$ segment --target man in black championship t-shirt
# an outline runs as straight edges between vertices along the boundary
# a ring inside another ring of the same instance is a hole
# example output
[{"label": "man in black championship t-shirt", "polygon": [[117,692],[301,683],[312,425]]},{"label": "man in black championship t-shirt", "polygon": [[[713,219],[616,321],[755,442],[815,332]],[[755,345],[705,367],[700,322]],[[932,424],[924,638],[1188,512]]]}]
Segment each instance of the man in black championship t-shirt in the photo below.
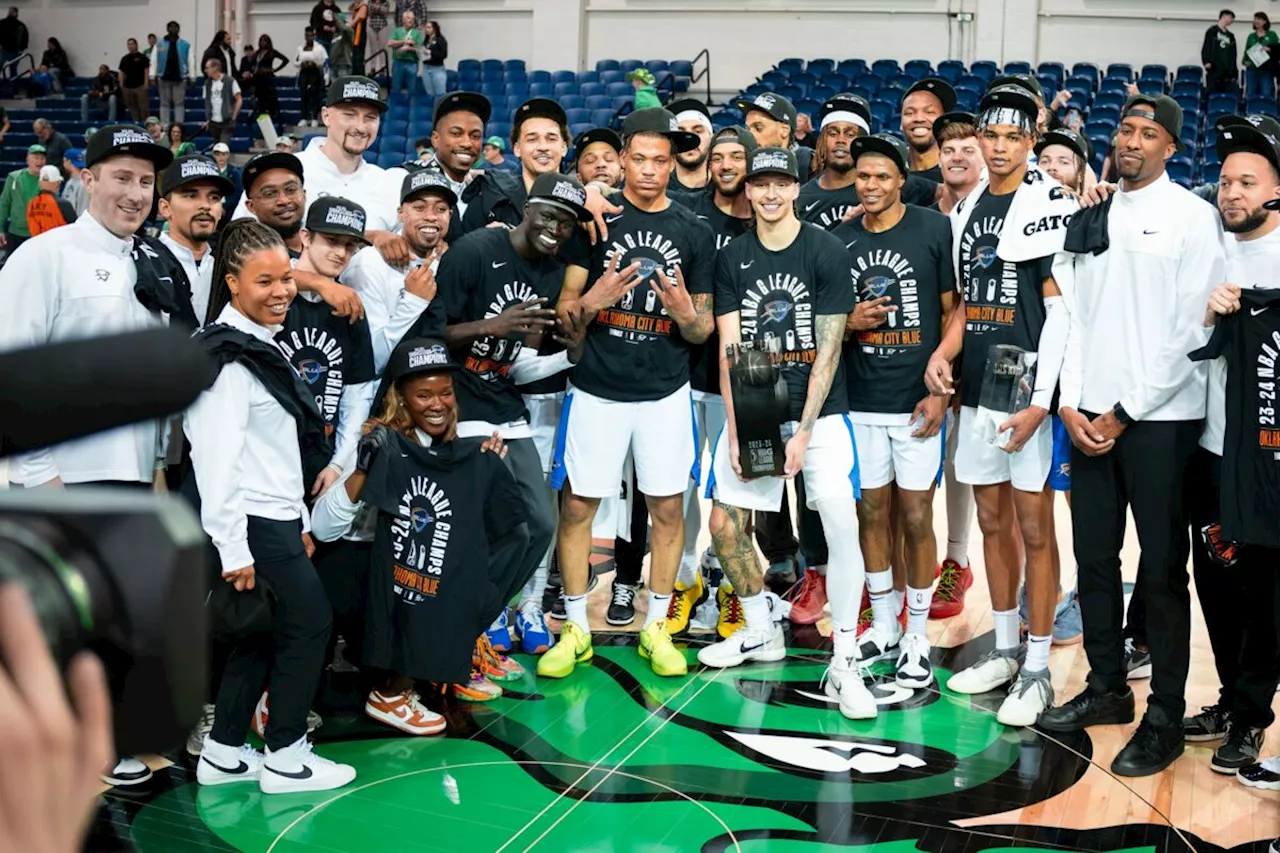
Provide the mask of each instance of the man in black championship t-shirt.
[{"label": "man in black championship t-shirt", "polygon": [[673,203],[666,193],[677,154],[697,146],[697,136],[679,130],[672,113],[654,107],[631,113],[623,123],[625,182],[619,212],[605,217],[609,235],[594,245],[588,270],[592,279],[584,293],[575,289],[567,275],[560,312],[576,307],[590,320],[585,350],[572,375],[573,388],[566,397],[553,482],[568,486],[560,520],[558,547],[568,618],[558,643],[539,660],[539,675],[563,678],[592,655],[586,616],[591,524],[602,498],[617,494],[629,450],[634,460],[639,488],[646,498],[653,524],[649,606],[639,648],[658,675],[684,675],[687,671],[686,659],[672,644],[664,622],[683,545],[683,497],[690,475],[697,479],[692,398],[689,389],[690,348],[705,342],[713,326],[710,297],[714,241],[710,228],[683,206]]},{"label": "man in black championship t-shirt", "polygon": [[[989,177],[952,211],[953,249],[962,306],[949,320],[942,343],[930,360],[925,379],[933,393],[951,395],[951,364],[963,349],[962,402],[955,467],[957,480],[973,486],[984,540],[996,638],[995,648],[975,664],[950,678],[948,688],[966,694],[984,693],[1013,681],[996,717],[1005,725],[1030,726],[1054,701],[1047,663],[1058,591],[1051,548],[1052,492],[1045,488],[1054,449],[1048,417],[1064,353],[1069,316],[1051,272],[1054,251],[1061,251],[1065,225],[1076,208],[1070,196],[1038,169],[1029,170],[1027,156],[1036,142],[1037,103],[1023,88],[1008,86],[991,89],[981,101],[978,128]],[[1008,416],[1009,399],[1000,409],[978,408],[989,356],[994,346],[1014,346],[1036,362],[1030,404]],[[1021,641],[1017,597],[1019,569],[1013,537],[1022,537],[1031,638],[1025,649]],[[1016,521],[1003,509],[1011,500],[1017,509]]]},{"label": "man in black championship t-shirt", "polygon": [[[827,230],[832,230],[844,221],[859,204],[854,178],[854,163],[850,147],[853,140],[870,133],[871,111],[866,100],[856,94],[842,93],[829,98],[823,105],[820,114],[820,129],[818,135],[818,174],[802,187],[798,202],[798,214],[802,220],[815,223]],[[938,184],[917,175],[909,175],[902,194],[905,203],[926,206],[932,204],[938,194]]]},{"label": "man in black championship t-shirt", "polygon": [[[795,156],[787,149],[763,146],[750,154],[747,191],[756,219],[756,230],[733,241],[717,257],[715,281],[717,324],[724,347],[775,340],[781,351],[780,370],[788,396],[784,423],[778,424],[786,449],[782,475],[743,479],[747,460],[739,454],[739,428],[729,378],[732,372],[728,355],[723,358],[721,375],[728,420],[714,450],[708,490],[715,501],[710,527],[718,557],[741,602],[747,625],[729,638],[699,651],[699,662],[712,667],[731,667],[749,660],[776,661],[786,656],[781,629],[773,620],[750,533],[750,511],[778,511],[787,479],[803,474],[809,503],[823,518],[831,556],[828,578],[834,625],[847,630],[837,644],[830,674],[831,698],[839,700],[843,714],[852,718],[874,717],[877,705],[859,675],[855,635],[864,574],[856,521],[856,458],[840,349],[846,317],[855,304],[846,254],[837,238],[795,217],[794,203],[800,188]],[[737,417],[753,418],[744,405]]]},{"label": "man in black championship t-shirt", "polygon": [[[311,497],[319,496],[332,485],[351,462],[377,386],[371,335],[367,321],[335,316],[333,308],[312,292],[301,291],[288,309],[281,331],[275,335],[275,342],[316,397],[317,405],[331,434],[336,431],[334,456],[311,487]],[[294,268],[336,280],[344,271],[357,250],[369,244],[364,236],[366,219],[363,207],[340,197],[322,197],[310,207],[302,234],[303,248]]]},{"label": "man in black championship t-shirt", "polygon": [[910,172],[938,184],[942,183],[942,173],[939,161],[939,146],[932,129],[936,119],[954,109],[957,98],[955,91],[947,81],[940,78],[930,77],[917,82],[908,89],[902,100],[900,126],[910,148]]},{"label": "man in black championship t-shirt", "polygon": [[[562,244],[574,234],[578,222],[589,220],[585,190],[573,177],[545,173],[533,181],[521,224],[512,230],[485,228],[467,234],[444,255],[437,274],[438,296],[426,313],[445,317],[444,339],[462,367],[454,380],[460,416],[459,437],[486,437],[497,431],[509,450],[505,461],[517,480],[531,536],[510,589],[502,590],[504,604],[526,585],[548,553],[556,529],[555,507],[549,494],[529,412],[519,386],[567,371],[581,349],[540,356],[537,346],[525,346],[527,338],[549,333],[555,317],[554,305],[560,294],[564,268],[556,256]],[[517,619],[528,653],[549,642],[549,632],[541,612],[541,587],[525,590]],[[504,646],[511,647],[505,606],[490,631]],[[557,335],[560,342],[580,344],[581,334],[574,334],[571,342]],[[414,334],[433,333],[432,329],[417,329]]]},{"label": "man in black championship t-shirt", "polygon": [[[931,510],[945,452],[941,433],[946,403],[923,385],[924,368],[941,340],[943,323],[956,303],[950,222],[941,213],[902,203],[901,191],[909,172],[908,146],[892,135],[881,134],[853,140],[856,184],[865,209],[864,217],[833,232],[848,248],[857,300],[871,305],[873,323],[859,322],[867,312],[851,313],[848,329],[853,333],[845,345],[850,414],[858,447],[862,494],[858,509],[874,622],[861,639],[859,653],[863,664],[896,656],[896,681],[901,687],[925,688],[933,682],[926,630],[938,557]],[[898,525],[905,539],[908,625],[902,636],[890,562],[893,546],[890,517],[896,506]]]}]

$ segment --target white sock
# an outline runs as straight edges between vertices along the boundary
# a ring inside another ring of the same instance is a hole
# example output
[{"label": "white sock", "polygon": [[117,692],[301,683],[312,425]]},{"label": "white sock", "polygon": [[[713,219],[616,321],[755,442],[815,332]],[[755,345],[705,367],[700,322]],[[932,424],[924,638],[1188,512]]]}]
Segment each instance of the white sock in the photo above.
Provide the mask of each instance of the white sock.
[{"label": "white sock", "polygon": [[1027,654],[1024,668],[1029,671],[1042,671],[1047,669],[1051,644],[1052,635],[1042,636],[1029,635]]},{"label": "white sock", "polygon": [[953,561],[963,568],[969,566],[967,553],[968,547],[967,537],[963,540],[958,542],[948,538],[946,550],[946,559]]},{"label": "white sock", "polygon": [[854,663],[859,659],[859,653],[856,641],[856,627],[854,628],[839,628],[833,631],[832,635],[833,647],[833,660],[842,667],[851,659]]},{"label": "white sock", "polygon": [[920,589],[908,586],[907,592],[908,622],[907,632],[921,636],[927,636],[927,626],[928,616],[932,599],[932,586]]},{"label": "white sock", "polygon": [[900,612],[892,586],[892,571],[887,569],[879,572],[868,572],[866,576],[873,612],[873,626],[889,633],[896,633],[896,623]]},{"label": "white sock", "polygon": [[695,585],[698,569],[698,560],[695,555],[694,557],[683,558],[676,576],[676,583],[682,588],[686,589]]},{"label": "white sock", "polygon": [[753,596],[739,596],[739,600],[742,606],[747,630],[759,633],[772,634],[773,624],[767,596],[762,591]]},{"label": "white sock", "polygon": [[589,633],[589,627],[587,613],[587,594],[578,595],[565,595],[565,603],[567,620],[575,623],[585,632]]},{"label": "white sock", "polygon": [[541,603],[543,592],[546,586],[549,572],[549,559],[544,558],[522,590],[520,600],[521,606],[531,601]]},{"label": "white sock", "polygon": [[895,609],[895,616],[901,614],[905,608],[906,604],[906,591],[894,588],[893,593],[893,597]]},{"label": "white sock", "polygon": [[992,615],[996,638],[995,647],[999,650],[1008,650],[1017,648],[1020,644],[1020,636],[1019,615],[1016,609],[1005,611],[994,611]]},{"label": "white sock", "polygon": [[666,618],[672,594],[659,594],[651,590],[649,590],[648,607],[643,627],[647,628],[653,623]]}]

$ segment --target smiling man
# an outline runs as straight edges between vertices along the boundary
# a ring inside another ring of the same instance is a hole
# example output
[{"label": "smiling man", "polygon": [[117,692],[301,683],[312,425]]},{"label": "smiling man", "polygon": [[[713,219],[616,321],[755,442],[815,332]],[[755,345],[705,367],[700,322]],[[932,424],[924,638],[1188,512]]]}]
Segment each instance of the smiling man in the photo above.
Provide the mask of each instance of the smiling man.
[{"label": "smiling man", "polygon": [[583,132],[574,140],[574,148],[576,152],[576,170],[578,178],[585,184],[595,182],[611,187],[617,187],[621,181],[621,166],[619,158],[623,142],[616,132],[610,128],[595,128]]},{"label": "smiling man", "polygon": [[160,236],[160,241],[182,265],[191,288],[192,306],[198,323],[202,326],[206,322],[212,285],[214,259],[209,249],[209,242],[215,234],[222,215],[224,201],[235,188],[220,172],[215,162],[201,155],[189,155],[177,159],[161,174],[159,212],[169,224],[169,229]]},{"label": "smiling man", "polygon": [[523,219],[524,204],[534,181],[539,175],[559,172],[571,138],[565,111],[556,101],[545,98],[533,98],[518,107],[514,114],[511,138],[513,153],[522,166],[518,174],[495,171],[487,171],[475,177],[463,195],[468,207],[463,217],[463,231],[468,232],[496,222],[515,228]]},{"label": "smiling man", "polygon": [[910,171],[937,183],[942,182],[938,145],[933,132],[933,125],[940,116],[954,109],[957,97],[955,91],[948,82],[940,78],[926,78],[915,83],[907,90],[901,105],[901,128],[910,147]]}]

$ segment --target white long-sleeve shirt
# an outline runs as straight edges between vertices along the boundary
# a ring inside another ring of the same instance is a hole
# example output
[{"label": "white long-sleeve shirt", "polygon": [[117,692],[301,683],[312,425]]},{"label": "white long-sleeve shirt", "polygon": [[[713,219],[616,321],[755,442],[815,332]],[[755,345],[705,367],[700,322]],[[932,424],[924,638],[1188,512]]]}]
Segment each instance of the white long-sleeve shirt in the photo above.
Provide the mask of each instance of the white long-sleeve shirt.
[{"label": "white long-sleeve shirt", "polygon": [[1224,256],[1221,225],[1214,208],[1163,175],[1144,189],[1115,193],[1108,218],[1110,249],[1099,256],[1079,255],[1075,261],[1075,302],[1060,383],[1060,406],[1096,413],[1109,412],[1118,402],[1134,420],[1172,421],[1201,419],[1205,412],[1205,366],[1191,362],[1186,355],[1206,343],[1210,332],[1202,323],[1208,295],[1223,280]]},{"label": "white long-sleeve shirt", "polygon": [[[233,362],[223,367],[213,386],[201,395],[186,413],[184,429],[191,446],[191,461],[200,495],[202,525],[218,550],[223,574],[254,564],[247,537],[247,516],[283,521],[302,519],[304,532],[309,530],[309,517],[305,507],[302,464],[295,420],[246,366]],[[262,327],[227,305],[216,319],[271,345],[280,327]]]},{"label": "white long-sleeve shirt", "polygon": [[[404,281],[406,274],[388,265],[375,246],[367,246],[355,254],[339,281],[357,290],[364,306],[373,344],[375,367],[379,374],[384,370],[395,347],[430,303],[404,289]],[[439,258],[431,263],[432,272],[437,271]]]},{"label": "white long-sleeve shirt", "polygon": [[[136,268],[131,256],[131,241],[115,236],[87,214],[70,225],[33,237],[20,246],[0,271],[0,352],[77,339],[93,338],[164,326],[164,318],[145,309],[135,297]],[[160,448],[158,421],[148,421],[107,431],[14,458],[8,475],[13,482],[35,487],[60,477],[64,484],[109,481],[152,482]]]},{"label": "white long-sleeve shirt", "polygon": [[214,259],[214,252],[207,247],[201,259],[197,260],[190,249],[172,239],[168,232],[163,232],[159,238],[162,244],[173,253],[182,266],[187,276],[192,292],[192,306],[197,320],[200,326],[205,325],[211,296]]}]

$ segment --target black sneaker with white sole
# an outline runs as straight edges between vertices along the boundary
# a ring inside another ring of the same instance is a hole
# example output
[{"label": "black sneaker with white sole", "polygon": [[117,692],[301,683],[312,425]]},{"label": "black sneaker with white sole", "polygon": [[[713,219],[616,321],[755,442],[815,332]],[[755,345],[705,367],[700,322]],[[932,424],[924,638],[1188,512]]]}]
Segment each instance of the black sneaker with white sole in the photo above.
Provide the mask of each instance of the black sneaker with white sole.
[{"label": "black sneaker with white sole", "polygon": [[1125,639],[1124,644],[1124,659],[1127,680],[1139,680],[1151,678],[1152,673],[1152,664],[1149,649],[1140,649],[1135,646],[1132,639]]},{"label": "black sneaker with white sole", "polygon": [[1241,769],[1252,765],[1258,762],[1261,748],[1265,737],[1265,729],[1237,723],[1233,721],[1229,726],[1222,742],[1214,752],[1211,761],[1211,769],[1215,772],[1228,775],[1234,775]]},{"label": "black sneaker with white sole", "polygon": [[1227,731],[1229,720],[1229,711],[1223,706],[1219,704],[1202,707],[1201,712],[1193,716],[1184,718],[1183,723],[1185,742],[1205,742],[1219,739],[1223,737]]},{"label": "black sneaker with white sole", "polygon": [[150,781],[153,777],[152,771],[142,762],[136,758],[130,757],[123,757],[106,773],[101,775],[101,780],[106,784],[118,787],[127,787],[141,785]]},{"label": "black sneaker with white sole", "polygon": [[1246,767],[1240,768],[1237,772],[1237,779],[1243,784],[1249,787],[1263,790],[1280,791],[1280,758],[1272,757]]},{"label": "black sneaker with white sole", "polygon": [[606,612],[606,620],[608,624],[616,626],[628,625],[636,618],[635,599],[639,587],[621,583],[615,580],[612,584],[612,600]]}]

